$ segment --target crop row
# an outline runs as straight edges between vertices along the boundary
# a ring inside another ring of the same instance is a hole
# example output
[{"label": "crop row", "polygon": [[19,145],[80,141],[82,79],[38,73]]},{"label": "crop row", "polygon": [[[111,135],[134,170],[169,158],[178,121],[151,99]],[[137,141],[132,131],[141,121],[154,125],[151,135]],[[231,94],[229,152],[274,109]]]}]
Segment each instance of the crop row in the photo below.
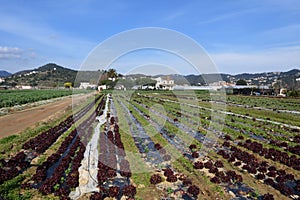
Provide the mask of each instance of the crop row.
[{"label": "crop row", "polygon": [[[243,126],[239,123],[237,123],[233,121],[235,123],[229,122],[227,121],[223,130],[229,134],[230,134],[236,130],[237,132],[236,134],[241,136],[241,133],[248,135],[254,138],[258,138],[262,140],[260,136],[261,135],[259,131],[258,132],[258,127],[253,127],[248,131],[247,131],[245,126]],[[288,151],[294,154],[299,155],[299,145],[293,146],[288,146],[288,142],[275,142],[274,140],[270,140],[269,144],[275,146],[284,147],[286,151]],[[288,163],[295,163],[293,167],[297,169],[297,164],[298,162],[295,156],[291,156],[289,159],[289,156],[284,152],[271,148],[272,153],[285,155],[282,157],[288,157],[286,158],[290,161],[282,161],[283,164],[292,165]],[[291,140],[297,143],[297,138],[300,136],[294,136],[295,137]],[[183,116],[181,111],[180,116],[184,117]],[[256,120],[247,120],[251,122]],[[235,117],[240,119],[240,116]],[[175,121],[178,118],[174,118]],[[249,122],[247,126],[248,128],[249,124]],[[264,124],[265,128],[266,124]],[[264,141],[267,142],[268,144],[268,141]],[[271,134],[274,135],[274,133]],[[289,140],[291,139],[290,137]]]},{"label": "crop row", "polygon": [[[59,149],[53,154],[41,165],[37,169],[32,179],[34,183],[32,187],[38,188],[41,193],[45,195],[52,193],[63,198],[68,198],[69,193],[71,188],[76,188],[79,184],[79,174],[78,170],[81,165],[81,160],[83,159],[84,153],[86,148],[84,144],[85,139],[90,137],[93,132],[90,128],[96,117],[96,112],[92,112],[89,117],[82,122],[77,129],[71,132],[65,139],[62,143]],[[96,110],[100,110],[97,108],[102,108],[104,103],[104,97],[97,106]],[[79,132],[83,130],[88,130],[80,133]]]},{"label": "crop row", "polygon": [[[230,144],[229,140],[223,143],[223,149],[220,149],[218,153],[220,155],[227,160],[235,166],[250,173],[252,176],[259,180],[263,180],[264,183],[271,186],[280,191],[283,195],[290,196],[295,194],[299,195],[298,191],[300,185],[297,183],[300,181],[296,181],[293,174],[288,173],[282,169],[278,169],[274,166],[270,165],[267,161],[261,161],[252,154],[237,147],[231,144]],[[289,186],[288,182],[293,182],[293,184],[296,184],[294,188],[290,187]],[[248,143],[251,147],[256,145]]]},{"label": "crop row", "polygon": [[[74,124],[72,116],[70,116],[58,125],[45,131],[33,138],[28,140],[27,142],[23,144],[23,150],[22,150],[14,156],[7,160],[1,159],[1,165],[2,167],[0,171],[0,184],[15,177],[24,171],[31,166],[31,161],[37,156],[44,152],[64,133]],[[77,133],[75,129],[66,139],[62,144],[61,148],[54,154],[48,158],[47,162],[43,165],[38,167],[38,172],[34,177],[36,183],[33,187],[39,187],[49,174],[47,170],[53,162],[59,159],[60,155],[64,154],[66,147],[72,143],[80,146],[80,142],[76,136]],[[84,109],[73,116],[83,116],[87,112],[87,108],[91,108],[91,105],[89,105]],[[25,188],[29,187],[33,184],[26,183],[21,187]],[[65,160],[61,159],[60,163],[68,163],[69,161],[66,157]],[[71,148],[74,154],[74,151],[81,151],[76,148]]]},{"label": "crop row", "polygon": [[13,106],[18,105],[35,102],[38,101],[50,99],[65,96],[70,95],[74,92],[71,90],[18,90],[16,91],[13,90],[9,91],[0,91],[0,108],[5,107],[9,107]]},{"label": "crop row", "polygon": [[[228,176],[229,175],[225,176],[223,171],[218,171],[217,167],[212,164],[211,162],[206,162],[208,163],[205,163],[207,168],[209,169],[209,172],[216,173],[216,176],[211,179],[212,182],[217,183],[226,182],[230,181],[230,177]],[[232,175],[232,176],[235,180],[242,181],[242,177],[240,175],[236,175],[232,169],[229,174]],[[204,163],[200,162],[197,162],[193,164],[196,169],[202,169],[204,167]],[[264,198],[270,198],[271,196],[270,194],[266,194],[265,196],[264,194]],[[216,161],[218,162],[215,163],[219,165],[220,162]],[[198,157],[196,156],[192,156],[193,158]],[[176,123],[178,123],[177,120]],[[192,153],[195,154],[195,152]]]},{"label": "crop row", "polygon": [[[179,145],[175,145],[175,143],[174,139],[178,141],[180,138],[173,134],[172,136],[162,133],[162,132],[166,131],[165,130],[160,132],[162,136],[172,143],[178,150],[182,152],[183,156],[185,156],[192,163],[193,163],[195,169],[200,170],[204,169],[202,168],[207,168],[209,173],[211,174],[215,174],[215,176],[214,177],[210,179],[212,183],[219,184],[223,183],[221,184],[232,185],[230,186],[235,185],[235,187],[238,187],[238,184],[242,184],[243,179],[242,176],[237,174],[234,170],[230,170],[226,171],[222,162],[222,161],[218,160],[214,162],[211,158],[206,162],[204,162],[200,161],[199,154],[197,150],[198,147],[194,144],[193,144],[189,146],[190,152],[188,153],[183,153],[179,147]],[[245,186],[242,186],[248,188],[248,193],[253,192],[253,189],[243,184]],[[167,176],[167,181],[171,181],[170,177],[168,178]],[[145,117],[146,119],[146,114],[142,113]],[[152,118],[147,120],[152,121]],[[173,122],[177,124],[180,122]],[[173,176],[173,180],[175,181],[175,179]],[[238,195],[240,194],[235,194]]]},{"label": "crop row", "polygon": [[[145,153],[151,155],[156,155],[155,159],[148,160],[148,156],[144,158],[146,163],[149,163],[155,169],[156,173],[153,174],[150,179],[150,183],[155,185],[159,188],[164,191],[164,190],[168,193],[173,193],[173,195],[185,198],[191,198],[195,199],[200,192],[200,188],[192,183],[191,179],[187,178],[187,176],[182,173],[177,172],[168,164],[171,160],[171,156],[166,150],[160,143],[154,143],[148,135],[142,135],[142,138],[138,138],[134,136],[135,140],[137,140],[136,145],[140,151],[140,153]],[[129,111],[123,102],[119,102],[127,112],[128,123],[132,126],[138,126],[139,128],[140,122],[135,118],[136,114],[133,112]],[[169,188],[165,188],[163,185],[159,184],[164,182],[165,181],[172,185],[173,189]],[[144,146],[139,144],[143,144],[145,140],[144,138],[147,138],[147,145]],[[150,116],[143,115],[145,120],[146,119],[150,120]],[[161,160],[164,162],[158,163],[154,160]],[[133,136],[136,129],[132,128]],[[162,170],[159,166],[166,166]],[[142,114],[136,110],[138,114]],[[147,151],[144,151],[146,147]],[[142,129],[137,129],[140,131]]]},{"label": "crop row", "polygon": [[[101,133],[100,138],[100,151],[98,163],[98,176],[97,174],[98,182],[99,192],[94,193],[91,197],[91,199],[104,199],[105,197],[120,198],[124,195],[128,198],[134,198],[136,192],[136,188],[130,184],[131,171],[129,162],[125,158],[126,154],[124,148],[123,142],[121,140],[121,136],[119,132],[119,127],[115,118],[108,113],[108,120],[106,129],[106,133]],[[115,180],[114,180],[118,175],[118,174],[124,178],[117,178],[119,179],[123,179],[123,184],[114,184]],[[112,182],[112,185],[108,184]]]}]

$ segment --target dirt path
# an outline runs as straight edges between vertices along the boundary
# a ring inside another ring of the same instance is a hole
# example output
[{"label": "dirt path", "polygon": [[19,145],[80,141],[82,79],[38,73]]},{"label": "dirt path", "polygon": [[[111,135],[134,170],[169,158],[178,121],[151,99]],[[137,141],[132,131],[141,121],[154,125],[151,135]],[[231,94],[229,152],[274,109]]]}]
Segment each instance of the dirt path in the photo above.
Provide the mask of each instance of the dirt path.
[{"label": "dirt path", "polygon": [[[56,119],[60,117],[65,113],[67,109],[72,109],[72,97],[70,96],[61,100],[53,102],[48,104],[35,107],[3,116],[0,117],[0,138],[2,138],[13,134],[17,134],[21,133],[25,130],[30,127],[32,128],[36,126],[39,122],[46,122],[50,120]],[[84,100],[90,95],[82,95],[81,97],[77,97],[76,100],[80,99]]]}]

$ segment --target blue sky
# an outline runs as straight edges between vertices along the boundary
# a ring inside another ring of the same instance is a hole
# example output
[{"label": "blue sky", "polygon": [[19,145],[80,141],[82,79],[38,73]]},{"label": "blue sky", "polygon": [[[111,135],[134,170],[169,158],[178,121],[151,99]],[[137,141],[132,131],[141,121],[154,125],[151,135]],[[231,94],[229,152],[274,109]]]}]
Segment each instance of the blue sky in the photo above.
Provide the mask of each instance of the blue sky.
[{"label": "blue sky", "polygon": [[[129,1],[67,0],[63,1],[53,0],[34,0],[30,1],[20,0],[0,1],[0,69],[12,72],[38,67],[49,62],[53,62],[66,67],[78,69],[89,54],[98,44],[111,36],[130,29],[146,27],[160,27],[175,30],[189,36],[201,45],[216,64],[220,72],[230,73],[276,71],[286,71],[300,66],[300,1],[296,0],[241,0],[181,1],[177,0],[161,1]],[[193,72],[185,69],[178,60],[166,55],[149,52],[144,52],[128,58],[121,59],[115,63],[124,73],[135,66],[135,59],[142,60],[146,57],[149,61],[158,62],[157,58],[170,61],[164,65],[172,66],[181,73],[188,74]]]}]

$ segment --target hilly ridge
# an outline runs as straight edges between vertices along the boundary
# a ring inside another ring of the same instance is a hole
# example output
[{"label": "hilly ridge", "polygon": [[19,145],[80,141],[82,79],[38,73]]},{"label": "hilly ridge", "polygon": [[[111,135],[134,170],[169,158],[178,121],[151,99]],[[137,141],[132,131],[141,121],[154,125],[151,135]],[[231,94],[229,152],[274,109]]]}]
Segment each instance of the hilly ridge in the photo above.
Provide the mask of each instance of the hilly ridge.
[{"label": "hilly ridge", "polygon": [[50,63],[35,69],[31,70],[26,70],[18,72],[10,76],[6,79],[6,83],[7,83],[11,85],[23,85],[38,86],[55,87],[62,86],[66,82],[74,82],[77,72],[77,71],[66,68],[63,67],[53,63]]},{"label": "hilly ridge", "polygon": [[16,85],[26,85],[44,87],[62,87],[66,82],[70,82],[77,87],[79,86],[80,82],[88,82],[92,81],[97,82],[98,78],[101,73],[98,71],[82,71],[78,72],[78,71],[60,66],[54,63],[50,63],[37,68],[30,70],[26,70],[20,71],[14,74],[13,74],[6,78],[6,82],[4,84],[13,86]]},{"label": "hilly ridge", "polygon": [[6,71],[2,70],[0,70],[0,78],[8,77],[8,76],[12,75],[12,74]]},{"label": "hilly ridge", "polygon": [[[99,78],[106,72],[100,71],[78,71],[60,66],[54,63],[50,63],[37,68],[30,70],[26,70],[18,72],[12,75],[4,72],[5,76],[9,75],[6,80],[3,84],[14,86],[15,85],[28,85],[35,86],[56,87],[63,86],[65,82],[71,82],[75,87],[79,86],[80,82],[89,82],[93,84],[97,84]],[[280,82],[282,87],[294,87],[299,88],[300,83],[299,80],[296,84],[295,79],[300,77],[300,69],[293,69],[286,72],[276,72],[254,73],[245,73],[234,75],[227,74],[223,73],[219,74],[190,75],[186,75],[172,74],[167,76],[174,80],[175,84],[181,85],[185,84],[192,85],[206,85],[214,82],[217,80],[221,80],[233,83],[240,79],[247,80],[248,84],[263,85],[271,85],[275,82]],[[139,74],[131,74],[124,77],[136,78],[140,77],[144,77],[147,75]],[[152,76],[152,77],[157,77],[161,75]],[[102,78],[105,77],[107,78],[107,76],[102,76]],[[160,76],[166,76],[165,74]],[[0,75],[1,78],[1,72]]]}]

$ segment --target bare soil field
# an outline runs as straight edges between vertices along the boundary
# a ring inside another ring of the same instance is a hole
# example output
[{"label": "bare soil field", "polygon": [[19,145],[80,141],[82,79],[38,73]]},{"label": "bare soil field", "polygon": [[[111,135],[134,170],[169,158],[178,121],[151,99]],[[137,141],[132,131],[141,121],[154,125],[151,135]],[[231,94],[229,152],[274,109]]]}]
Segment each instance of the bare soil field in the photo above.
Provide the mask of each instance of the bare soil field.
[{"label": "bare soil field", "polygon": [[[0,138],[6,137],[10,135],[17,134],[21,133],[28,128],[33,128],[38,124],[42,122],[46,122],[50,120],[56,119],[63,116],[67,109],[72,109],[72,97],[70,96],[58,101],[57,101],[44,105],[39,106],[16,112],[0,117]],[[84,100],[91,94],[87,94],[76,98],[76,101]]]}]

